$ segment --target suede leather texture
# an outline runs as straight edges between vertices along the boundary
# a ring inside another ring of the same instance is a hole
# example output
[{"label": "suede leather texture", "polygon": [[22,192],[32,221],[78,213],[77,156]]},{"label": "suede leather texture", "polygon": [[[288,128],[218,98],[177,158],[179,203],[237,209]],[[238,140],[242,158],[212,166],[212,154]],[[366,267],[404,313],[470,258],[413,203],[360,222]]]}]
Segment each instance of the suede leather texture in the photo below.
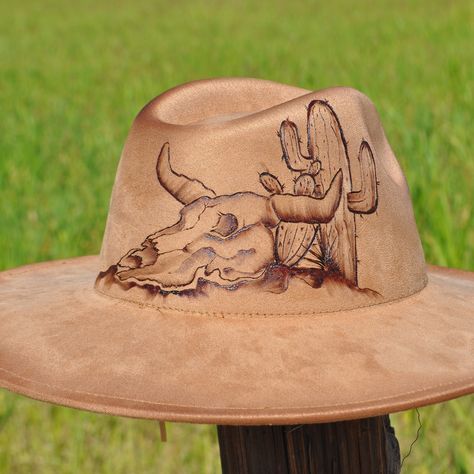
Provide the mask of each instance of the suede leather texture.
[{"label": "suede leather texture", "polygon": [[[380,295],[376,302],[396,300],[420,291],[426,283],[425,263],[406,181],[398,163],[388,143],[375,108],[369,99],[358,91],[347,88],[335,88],[314,92],[256,79],[219,79],[192,83],[171,90],[149,103],[135,119],[125,145],[116,176],[102,249],[100,269],[105,271],[120,260],[129,250],[140,246],[145,237],[178,221],[182,205],[158,182],[155,171],[157,158],[164,143],[170,143],[171,163],[176,172],[198,180],[213,189],[219,197],[245,191],[266,194],[259,180],[259,173],[267,170],[279,177],[290,174],[282,158],[282,150],[277,133],[283,119],[290,118],[299,128],[303,150],[307,141],[306,126],[307,106],[314,100],[326,100],[336,112],[345,135],[354,190],[361,187],[357,159],[360,142],[365,139],[373,149],[378,181],[378,206],[373,214],[354,214],[357,235],[358,287],[371,289]],[[204,298],[188,298],[172,294],[152,296],[136,287],[127,290],[99,281],[97,287],[103,293],[133,301],[150,303],[158,307],[187,311],[262,314],[312,313],[343,310],[372,304],[362,293],[348,292],[346,287],[336,288],[323,286],[316,291],[301,280],[293,279],[285,292],[257,291],[247,287],[236,291],[219,291],[209,288]],[[258,253],[264,249],[256,238],[253,247]]]},{"label": "suede leather texture", "polygon": [[430,267],[428,285],[419,293],[393,303],[384,303],[367,308],[313,316],[226,316],[170,311],[104,296],[95,291],[92,284],[99,262],[97,257],[84,257],[76,259],[33,265],[1,273],[0,283],[0,385],[11,390],[41,400],[103,413],[160,420],[226,424],[287,424],[325,422],[373,416],[438,402],[474,392],[473,326],[474,280],[472,273]]},{"label": "suede leather texture", "polygon": [[110,414],[175,421],[227,424],[287,424],[325,422],[379,415],[446,400],[474,392],[474,273],[426,266],[405,178],[390,148],[373,104],[360,92],[343,87],[314,92],[262,80],[229,78],[199,81],[172,89],[149,103],[135,119],[123,151],[114,186],[101,255],[33,265],[0,273],[0,386],[40,400]]}]

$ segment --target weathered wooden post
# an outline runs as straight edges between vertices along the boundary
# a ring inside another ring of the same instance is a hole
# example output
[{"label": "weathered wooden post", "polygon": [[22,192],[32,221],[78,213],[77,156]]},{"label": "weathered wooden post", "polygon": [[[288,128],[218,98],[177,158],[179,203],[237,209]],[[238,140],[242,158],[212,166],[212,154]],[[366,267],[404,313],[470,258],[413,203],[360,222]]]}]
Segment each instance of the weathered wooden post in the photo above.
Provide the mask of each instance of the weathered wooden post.
[{"label": "weathered wooden post", "polygon": [[391,474],[400,474],[400,456],[399,445],[387,415],[363,419],[330,423],[289,426],[218,426],[218,433],[223,474]]}]

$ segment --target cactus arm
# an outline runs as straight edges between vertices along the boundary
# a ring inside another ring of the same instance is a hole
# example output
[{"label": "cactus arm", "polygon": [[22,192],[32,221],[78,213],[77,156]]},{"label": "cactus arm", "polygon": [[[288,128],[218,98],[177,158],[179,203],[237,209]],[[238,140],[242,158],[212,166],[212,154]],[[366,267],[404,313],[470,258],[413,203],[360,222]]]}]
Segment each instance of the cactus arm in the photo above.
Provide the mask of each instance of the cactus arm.
[{"label": "cactus arm", "polygon": [[283,194],[283,185],[279,182],[278,178],[270,173],[266,172],[262,172],[259,176],[259,180],[263,187],[269,192],[273,194]]},{"label": "cactus arm", "polygon": [[279,134],[281,145],[283,152],[283,157],[289,169],[293,171],[306,172],[311,165],[314,158],[303,155],[300,146],[300,139],[296,124],[288,120],[286,120],[281,123]]},{"label": "cactus arm", "polygon": [[363,141],[359,149],[358,160],[360,169],[361,185],[361,189],[358,191],[352,191],[347,194],[348,207],[351,212],[361,214],[368,214],[372,213],[376,210],[378,201],[377,181],[375,163],[373,154],[369,144],[365,141]]}]

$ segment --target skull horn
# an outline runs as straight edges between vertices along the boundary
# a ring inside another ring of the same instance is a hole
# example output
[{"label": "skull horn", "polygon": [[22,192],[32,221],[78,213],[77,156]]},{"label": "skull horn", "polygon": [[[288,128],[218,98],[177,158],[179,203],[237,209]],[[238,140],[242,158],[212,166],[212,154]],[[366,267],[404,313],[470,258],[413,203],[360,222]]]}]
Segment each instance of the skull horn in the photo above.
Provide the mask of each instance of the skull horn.
[{"label": "skull horn", "polygon": [[156,165],[157,178],[161,185],[176,199],[183,204],[186,205],[201,197],[207,196],[211,198],[216,197],[215,192],[207,187],[198,180],[190,178],[184,175],[176,173],[172,168],[170,162],[170,148],[169,143],[165,143],[162,148],[158,157]]},{"label": "skull horn", "polygon": [[340,203],[342,190],[342,172],[340,169],[335,175],[330,184],[329,188],[323,197],[317,198],[311,196],[303,195],[277,194],[270,197],[270,203],[275,213],[280,220],[286,222],[309,223],[313,224],[329,222],[333,217]]}]

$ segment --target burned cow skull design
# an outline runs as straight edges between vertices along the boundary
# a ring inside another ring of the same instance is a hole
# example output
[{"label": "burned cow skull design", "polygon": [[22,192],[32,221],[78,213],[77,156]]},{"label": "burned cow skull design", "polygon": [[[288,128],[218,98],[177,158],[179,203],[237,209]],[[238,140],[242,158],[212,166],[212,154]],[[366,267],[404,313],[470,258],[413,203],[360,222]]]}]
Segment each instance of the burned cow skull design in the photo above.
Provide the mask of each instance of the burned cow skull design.
[{"label": "burned cow skull design", "polygon": [[170,146],[165,142],[157,160],[157,176],[160,183],[172,196],[184,205],[180,212],[180,218],[177,223],[148,236],[140,248],[131,250],[119,261],[117,275],[121,281],[130,280],[136,283],[158,285],[163,291],[177,291],[195,288],[200,277],[223,286],[231,286],[243,281],[259,279],[274,260],[274,229],[282,222],[313,224],[330,222],[339,204],[341,195],[342,175],[340,171],[334,176],[331,184],[325,195],[319,198],[286,194],[274,194],[266,196],[248,192],[217,196],[212,190],[196,180],[175,173],[170,162]]},{"label": "burned cow skull design", "polygon": [[[204,282],[233,290],[243,284],[264,280],[277,267],[292,270],[294,274],[316,287],[321,285],[321,275],[337,275],[353,287],[357,287],[355,248],[355,222],[351,215],[374,212],[377,206],[377,185],[373,155],[367,142],[362,142],[358,158],[362,179],[362,188],[356,192],[352,190],[347,147],[338,118],[326,101],[313,101],[308,108],[308,155],[303,154],[300,149],[301,142],[296,125],[288,120],[282,122],[279,133],[283,154],[293,185],[293,193],[284,192],[284,186],[277,177],[268,172],[260,173],[260,183],[270,195],[263,195],[247,191],[231,194],[219,195],[201,182],[173,170],[169,142],[163,145],[157,159],[156,170],[158,181],[168,193],[183,205],[178,222],[148,236],[140,246],[129,251],[114,268],[115,279],[120,283],[152,288],[165,293],[195,290]],[[319,275],[319,284],[314,284],[314,274]],[[346,229],[343,236],[338,234],[340,228]]]}]

